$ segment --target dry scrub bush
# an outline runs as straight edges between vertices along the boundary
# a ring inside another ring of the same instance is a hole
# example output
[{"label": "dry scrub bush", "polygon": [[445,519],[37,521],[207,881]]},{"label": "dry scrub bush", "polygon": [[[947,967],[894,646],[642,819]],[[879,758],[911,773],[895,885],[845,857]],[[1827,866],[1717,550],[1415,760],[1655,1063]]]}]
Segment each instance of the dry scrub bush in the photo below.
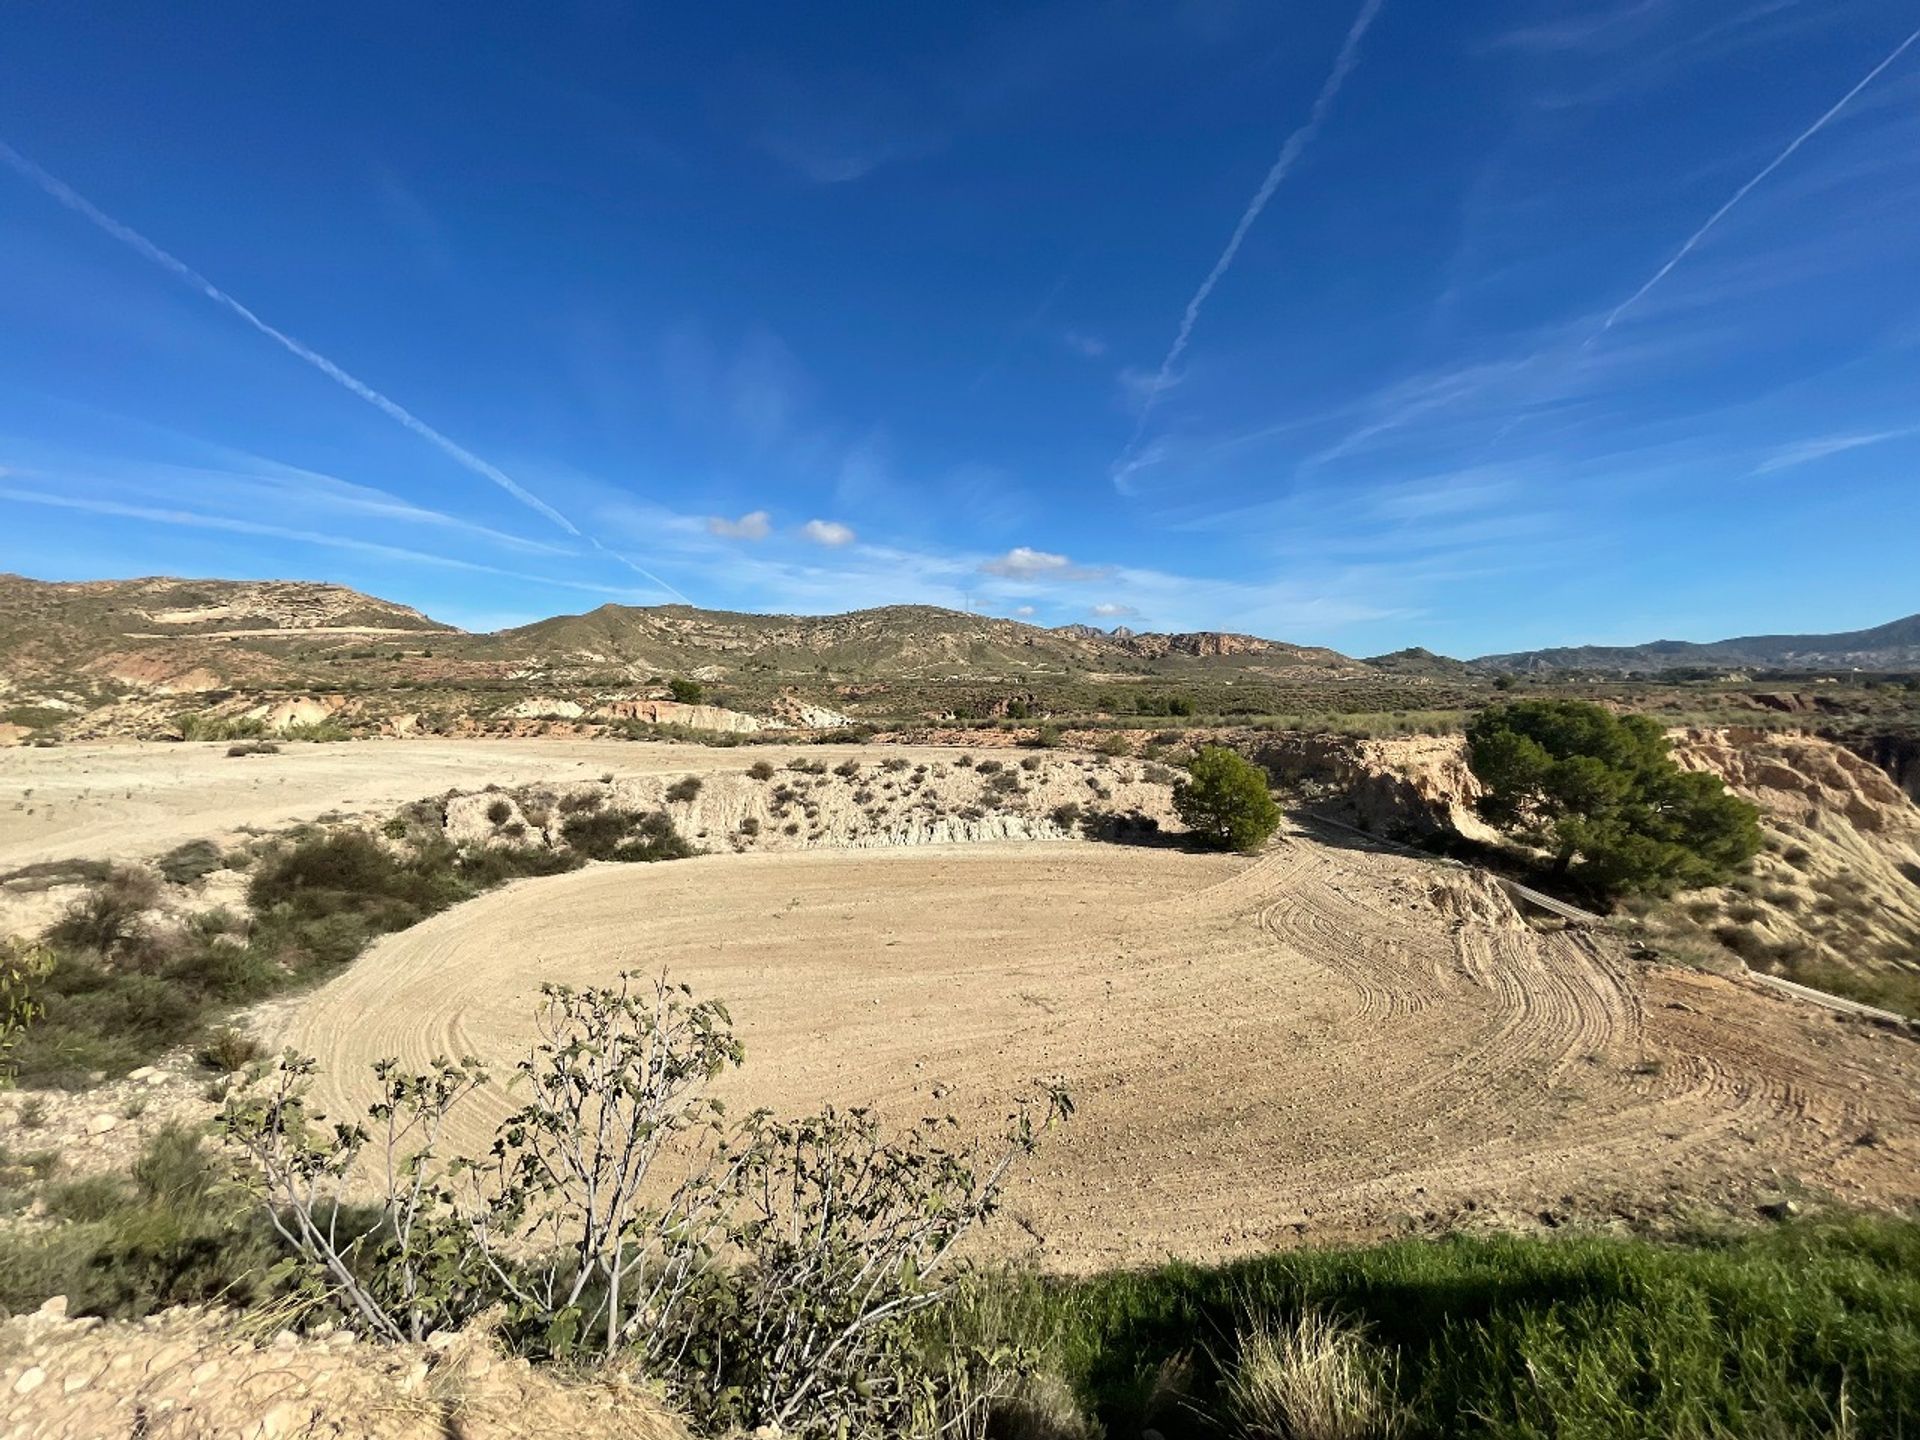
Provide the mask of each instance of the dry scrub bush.
[{"label": "dry scrub bush", "polygon": [[159,901],[158,881],[149,871],[116,867],[106,879],[72,903],[47,934],[46,939],[57,947],[86,950],[109,958],[136,945],[146,937],[144,916]]},{"label": "dry scrub bush", "polygon": [[[705,1086],[744,1057],[724,1006],[658,980],[638,994],[624,975],[616,988],[543,987],[536,1042],[513,1078],[523,1103],[501,1123],[485,1160],[440,1155],[448,1115],[489,1078],[476,1060],[438,1060],[422,1075],[382,1060],[368,1125],[330,1122],[306,1108],[315,1062],[293,1053],[257,1067],[228,1097],[220,1122],[273,1226],[294,1253],[281,1275],[309,1303],[339,1305],[359,1328],[385,1339],[417,1339],[503,1305],[508,1333],[534,1351],[563,1357],[594,1349],[628,1358],[711,1427],[772,1425],[799,1436],[974,1434],[991,1393],[974,1361],[926,1361],[912,1321],[950,1295],[944,1271],[961,1236],[993,1214],[1010,1168],[1071,1105],[1056,1088],[1039,1107],[1017,1106],[997,1148],[952,1143],[950,1118],[889,1139],[869,1111],[831,1111],[787,1123],[758,1112],[730,1126]],[[374,1213],[356,1212],[344,1199],[356,1176],[374,1178]]]},{"label": "dry scrub bush", "polygon": [[1286,1324],[1264,1319],[1239,1338],[1236,1358],[1223,1377],[1226,1407],[1249,1440],[1383,1440],[1401,1433],[1401,1414],[1394,1393],[1394,1364],[1356,1326],[1311,1308]]}]

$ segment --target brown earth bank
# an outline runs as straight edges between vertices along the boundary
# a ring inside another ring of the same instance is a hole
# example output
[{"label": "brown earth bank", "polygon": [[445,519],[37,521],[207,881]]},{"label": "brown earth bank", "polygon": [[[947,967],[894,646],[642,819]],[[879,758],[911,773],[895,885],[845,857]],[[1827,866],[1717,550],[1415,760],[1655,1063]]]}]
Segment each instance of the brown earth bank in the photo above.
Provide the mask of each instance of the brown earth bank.
[{"label": "brown earth bank", "polygon": [[[651,867],[603,867],[515,885],[381,942],[338,980],[284,1012],[273,1037],[320,1057],[325,1103],[339,1114],[365,1105],[372,1059],[470,1053],[504,1064],[526,1045],[539,983],[609,981],[621,970],[661,971],[729,1002],[750,1059],[719,1091],[735,1107],[877,1104],[898,1123],[945,1111],[985,1135],[1038,1076],[1064,1075],[1081,1111],[1014,1184],[995,1244],[1061,1270],[1251,1254],[1285,1243],[1444,1228],[1658,1220],[1701,1209],[1741,1211],[1797,1193],[1896,1207],[1920,1201],[1920,1050],[1905,1038],[1779,999],[1733,979],[1637,966],[1597,935],[1531,931],[1492,884],[1469,871],[1293,835],[1260,861],[1123,847],[1047,844],[722,856]],[[453,1130],[456,1144],[482,1149],[507,1100],[497,1095],[473,1103]]]}]

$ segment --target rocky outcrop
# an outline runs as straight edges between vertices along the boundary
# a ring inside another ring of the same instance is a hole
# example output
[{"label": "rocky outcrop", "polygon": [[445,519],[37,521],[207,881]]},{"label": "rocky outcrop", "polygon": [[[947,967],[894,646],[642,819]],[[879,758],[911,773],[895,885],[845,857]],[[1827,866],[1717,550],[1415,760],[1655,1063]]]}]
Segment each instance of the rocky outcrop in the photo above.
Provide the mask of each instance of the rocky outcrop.
[{"label": "rocky outcrop", "polygon": [[1685,731],[1674,739],[1673,758],[1684,768],[1710,771],[1723,777],[1733,789],[1756,803],[1769,818],[1807,827],[1838,817],[1854,829],[1875,835],[1920,831],[1920,812],[1880,766],[1834,743],[1813,737],[1742,728]]},{"label": "rocky outcrop", "polygon": [[694,729],[735,733],[752,733],[768,728],[766,722],[757,717],[721,707],[648,699],[622,699],[603,703],[592,712],[596,718],[637,721],[655,725],[679,725]]},{"label": "rocky outcrop", "polygon": [[316,726],[335,718],[348,706],[346,700],[338,695],[288,699],[264,706],[258,706],[246,712],[246,718],[258,720],[270,731],[282,732],[298,727]]},{"label": "rocky outcrop", "polygon": [[1279,786],[1300,793],[1311,808],[1386,837],[1421,838],[1452,832],[1486,840],[1493,835],[1472,808],[1482,789],[1466,763],[1463,742],[1457,737],[1402,737],[1379,739],[1292,733],[1267,737],[1252,753]]},{"label": "rocky outcrop", "polygon": [[134,1323],[68,1318],[65,1297],[55,1297],[34,1313],[0,1322],[0,1390],[12,1436],[60,1437],[142,1436],[147,1440],[198,1440],[203,1437],[399,1440],[525,1440],[564,1435],[579,1440],[683,1440],[688,1431],[650,1393],[613,1372],[561,1375],[504,1354],[483,1329],[435,1334],[422,1344],[377,1345],[344,1331],[298,1335],[286,1329],[271,1338],[219,1311],[183,1307]]}]

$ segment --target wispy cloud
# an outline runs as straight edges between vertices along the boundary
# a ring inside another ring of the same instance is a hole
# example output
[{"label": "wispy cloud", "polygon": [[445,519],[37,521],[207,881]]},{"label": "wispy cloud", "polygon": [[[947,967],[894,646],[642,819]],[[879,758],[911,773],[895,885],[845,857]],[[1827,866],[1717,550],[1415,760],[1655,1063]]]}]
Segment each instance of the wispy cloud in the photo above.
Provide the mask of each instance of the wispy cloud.
[{"label": "wispy cloud", "polygon": [[1135,606],[1117,602],[1101,602],[1090,607],[1090,613],[1097,617],[1109,619],[1122,618],[1139,618],[1141,613]]},{"label": "wispy cloud", "polygon": [[1061,336],[1061,343],[1075,354],[1090,360],[1100,359],[1108,353],[1110,347],[1102,337],[1081,330],[1069,329]]},{"label": "wispy cloud", "polygon": [[1495,38],[1491,43],[1494,48],[1544,52],[1570,52],[1613,48],[1638,31],[1642,23],[1658,17],[1671,7],[1672,0],[1631,0],[1627,4],[1608,10],[1602,10],[1517,28]]},{"label": "wispy cloud", "polygon": [[1360,45],[1385,0],[1365,0],[1345,37],[1332,68],[1316,96],[1306,121],[1290,134],[1237,223],[1223,251],[1187,305],[1172,344],[1144,395],[1132,437],[1115,467],[1117,471],[1139,444],[1157,399],[1169,385],[1208,299],[1231,267],[1253,225],[1323,125],[1336,98],[1358,60]]},{"label": "wispy cloud", "polygon": [[1920,427],[1904,427],[1890,430],[1826,436],[1794,443],[1782,447],[1756,465],[1751,474],[1755,476],[1769,474],[1822,460],[1831,456],[1897,439],[1920,435]]},{"label": "wispy cloud", "polygon": [[1019,546],[978,566],[982,573],[1013,580],[1040,580],[1087,581],[1100,578],[1110,571],[1073,564],[1067,556]]},{"label": "wispy cloud", "polygon": [[103,211],[64,182],[38,166],[4,141],[0,141],[0,160],[64,206],[175,277],[344,388],[441,451],[469,471],[493,483],[567,533],[588,543],[683,602],[686,596],[630,558],[613,551],[495,465],[468,450],[323,355],[265,321],[249,307],[137,231]]},{"label": "wispy cloud", "polygon": [[1013,614],[1017,617],[1025,619],[1033,617],[1036,613],[1036,607],[1030,604],[1024,604],[1013,607]]},{"label": "wispy cloud", "polygon": [[0,498],[27,504],[160,524],[282,540],[367,555],[383,560],[445,568],[630,600],[653,598],[650,592],[547,577],[447,556],[350,537],[180,509],[124,503],[96,498],[52,493],[0,485]]},{"label": "wispy cloud", "polygon": [[706,525],[709,534],[724,538],[756,541],[764,539],[771,533],[770,514],[764,510],[755,510],[734,519],[716,516],[707,518]]},{"label": "wispy cloud", "polygon": [[844,523],[816,518],[808,520],[800,529],[800,534],[806,539],[816,544],[831,548],[837,548],[849,545],[857,538],[854,530]]}]

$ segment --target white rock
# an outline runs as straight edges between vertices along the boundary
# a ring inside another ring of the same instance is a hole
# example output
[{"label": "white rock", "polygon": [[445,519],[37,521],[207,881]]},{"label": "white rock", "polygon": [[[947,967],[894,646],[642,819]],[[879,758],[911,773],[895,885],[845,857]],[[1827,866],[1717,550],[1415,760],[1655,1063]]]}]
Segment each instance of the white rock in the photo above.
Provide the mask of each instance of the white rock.
[{"label": "white rock", "polygon": [[55,1295],[43,1302],[36,1313],[43,1318],[59,1320],[67,1317],[69,1304],[68,1297],[64,1295]]},{"label": "white rock", "polygon": [[48,1378],[44,1368],[36,1365],[25,1370],[16,1381],[13,1387],[14,1393],[21,1395],[27,1394],[38,1388]]},{"label": "white rock", "polygon": [[158,1074],[156,1067],[150,1066],[142,1066],[129,1072],[126,1078],[131,1081],[139,1082],[148,1080]]},{"label": "white rock", "polygon": [[111,1114],[101,1113],[90,1117],[86,1123],[85,1130],[88,1135],[99,1135],[107,1133],[115,1129],[119,1123],[119,1117]]}]

